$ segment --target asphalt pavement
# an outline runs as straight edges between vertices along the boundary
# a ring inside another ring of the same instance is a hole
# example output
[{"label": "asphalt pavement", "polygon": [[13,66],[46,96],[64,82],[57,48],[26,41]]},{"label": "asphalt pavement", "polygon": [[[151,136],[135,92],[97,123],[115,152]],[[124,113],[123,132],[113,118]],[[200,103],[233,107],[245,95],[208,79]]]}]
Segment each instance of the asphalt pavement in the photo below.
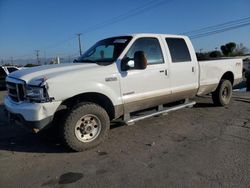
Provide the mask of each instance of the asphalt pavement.
[{"label": "asphalt pavement", "polygon": [[250,92],[234,92],[231,104],[227,107],[214,107],[210,96],[196,98],[197,103],[195,107],[172,112],[166,116],[155,117],[141,121],[131,126],[121,126],[117,124],[113,125],[108,138],[104,143],[91,150],[79,153],[71,152],[64,148],[57,137],[58,132],[54,131],[49,134],[43,134],[37,135],[29,132],[21,126],[7,124],[2,103],[5,92],[1,90],[0,95],[0,187],[6,188],[11,187],[23,187],[27,188],[42,187],[129,187],[198,187],[250,187]]}]

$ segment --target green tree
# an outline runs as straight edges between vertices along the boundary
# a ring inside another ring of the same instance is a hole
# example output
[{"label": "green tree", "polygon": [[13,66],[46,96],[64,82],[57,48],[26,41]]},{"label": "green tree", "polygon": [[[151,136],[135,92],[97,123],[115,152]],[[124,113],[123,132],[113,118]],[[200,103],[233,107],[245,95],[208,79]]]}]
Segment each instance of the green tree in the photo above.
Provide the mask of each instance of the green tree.
[{"label": "green tree", "polygon": [[227,56],[232,56],[234,51],[236,47],[236,43],[232,42],[230,42],[226,44],[221,46],[221,50],[224,55]]}]

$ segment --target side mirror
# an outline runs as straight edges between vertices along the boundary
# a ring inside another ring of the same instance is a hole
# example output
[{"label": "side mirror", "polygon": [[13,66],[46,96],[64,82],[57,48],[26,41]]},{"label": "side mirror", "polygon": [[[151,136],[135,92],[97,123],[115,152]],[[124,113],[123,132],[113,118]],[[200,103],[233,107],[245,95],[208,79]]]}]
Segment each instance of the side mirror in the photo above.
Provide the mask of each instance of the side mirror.
[{"label": "side mirror", "polygon": [[137,69],[142,69],[140,70],[146,69],[147,65],[147,60],[144,52],[142,51],[136,51],[134,54],[134,68]]},{"label": "side mirror", "polygon": [[122,59],[121,62],[121,69],[122,71],[126,71],[130,69],[130,65],[129,67],[128,63],[131,59],[128,57],[126,57]]},{"label": "side mirror", "polygon": [[130,69],[146,69],[147,65],[147,60],[144,52],[142,51],[136,51],[134,54],[134,58],[132,59],[128,57],[123,58],[121,62],[121,69],[122,71],[126,71]]}]

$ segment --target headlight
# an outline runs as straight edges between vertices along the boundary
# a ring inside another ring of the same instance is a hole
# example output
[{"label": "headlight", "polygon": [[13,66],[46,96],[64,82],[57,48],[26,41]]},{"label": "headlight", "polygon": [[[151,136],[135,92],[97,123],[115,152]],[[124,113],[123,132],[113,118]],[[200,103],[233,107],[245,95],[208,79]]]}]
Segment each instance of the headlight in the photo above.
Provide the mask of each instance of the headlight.
[{"label": "headlight", "polygon": [[47,93],[45,87],[32,86],[28,85],[27,84],[26,91],[26,98],[31,101],[38,102],[43,102],[47,100]]}]

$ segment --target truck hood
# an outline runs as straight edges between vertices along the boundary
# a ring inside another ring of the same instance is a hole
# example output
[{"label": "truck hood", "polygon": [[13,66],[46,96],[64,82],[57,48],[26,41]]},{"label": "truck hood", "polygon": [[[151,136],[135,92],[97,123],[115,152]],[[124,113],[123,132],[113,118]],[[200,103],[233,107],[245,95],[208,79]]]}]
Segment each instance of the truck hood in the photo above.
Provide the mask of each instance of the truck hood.
[{"label": "truck hood", "polygon": [[67,74],[76,74],[78,71],[81,75],[83,71],[87,73],[93,72],[92,69],[98,69],[102,67],[103,69],[103,66],[98,65],[94,63],[70,63],[66,64],[52,65],[47,65],[30,68],[24,69],[17,71],[14,72],[8,75],[10,77],[18,79],[23,80],[28,84],[37,85],[41,82],[41,78],[46,78],[46,80],[50,80],[51,78],[63,76]]}]

